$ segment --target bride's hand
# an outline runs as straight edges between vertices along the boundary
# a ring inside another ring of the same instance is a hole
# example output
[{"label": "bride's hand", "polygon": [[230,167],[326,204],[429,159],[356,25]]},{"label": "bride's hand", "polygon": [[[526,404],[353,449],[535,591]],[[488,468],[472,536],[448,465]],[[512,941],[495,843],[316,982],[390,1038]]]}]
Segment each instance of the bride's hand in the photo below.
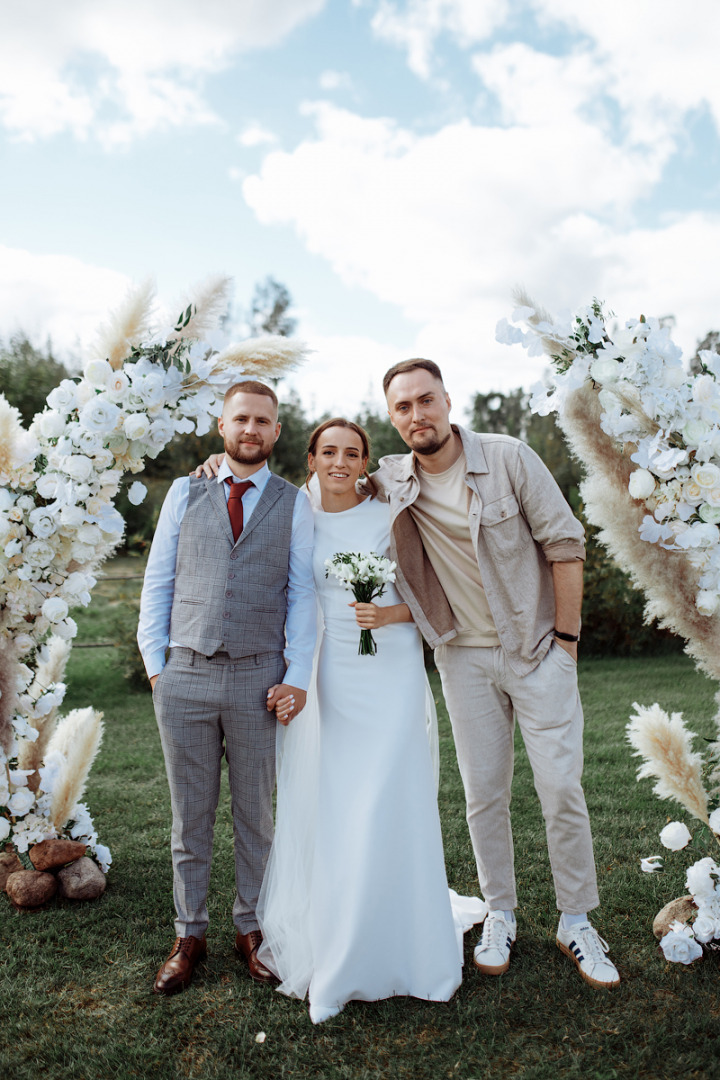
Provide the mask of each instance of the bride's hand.
[{"label": "bride's hand", "polygon": [[217,476],[221,465],[224,459],[224,454],[211,454],[205,462],[198,466],[191,475],[193,475],[197,478],[204,476],[209,479]]},{"label": "bride's hand", "polygon": [[408,606],[404,603],[380,606],[370,603],[353,602],[349,606],[355,608],[356,621],[361,628],[371,630],[396,623],[412,622],[412,615]]},{"label": "bride's hand", "polygon": [[359,627],[372,630],[384,626],[389,622],[388,615],[390,608],[386,607],[380,607],[372,603],[353,602],[350,606],[355,608],[356,621]]}]

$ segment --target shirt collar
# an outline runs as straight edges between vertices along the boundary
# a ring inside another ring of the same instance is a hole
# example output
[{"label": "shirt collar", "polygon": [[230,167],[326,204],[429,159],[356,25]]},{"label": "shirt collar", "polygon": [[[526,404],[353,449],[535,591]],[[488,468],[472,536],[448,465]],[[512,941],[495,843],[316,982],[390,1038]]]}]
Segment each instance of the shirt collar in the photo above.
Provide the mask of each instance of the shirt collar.
[{"label": "shirt collar", "polygon": [[[262,467],[246,479],[250,480],[261,494],[270,476],[270,472],[266,461]],[[216,478],[218,483],[223,483],[227,477],[234,477],[231,469],[224,458]]]}]

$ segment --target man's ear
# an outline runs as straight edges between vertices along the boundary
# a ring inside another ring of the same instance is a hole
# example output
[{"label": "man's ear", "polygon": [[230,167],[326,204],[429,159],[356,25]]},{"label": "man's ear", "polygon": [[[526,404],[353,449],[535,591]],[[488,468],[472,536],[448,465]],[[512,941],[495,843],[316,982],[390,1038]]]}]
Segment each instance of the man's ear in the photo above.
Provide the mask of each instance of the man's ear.
[{"label": "man's ear", "polygon": [[280,422],[278,422],[276,426],[275,438],[274,442],[275,441],[276,443],[280,435],[282,426]]},{"label": "man's ear", "polygon": [[223,418],[222,413],[218,418],[217,422],[218,432],[222,437],[224,430]]}]

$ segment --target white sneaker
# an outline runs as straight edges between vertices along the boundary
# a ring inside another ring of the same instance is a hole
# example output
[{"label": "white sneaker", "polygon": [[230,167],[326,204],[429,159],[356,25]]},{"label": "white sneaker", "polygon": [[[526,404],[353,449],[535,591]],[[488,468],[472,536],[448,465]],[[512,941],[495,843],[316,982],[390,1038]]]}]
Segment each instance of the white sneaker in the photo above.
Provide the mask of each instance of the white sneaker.
[{"label": "white sneaker", "polygon": [[561,918],[556,937],[556,944],[563,953],[574,960],[583,979],[594,987],[601,988],[616,987],[620,982],[619,973],[607,956],[609,947],[588,921],[572,925],[569,929],[564,929]]},{"label": "white sneaker", "polygon": [[498,975],[507,971],[509,967],[511,950],[516,938],[516,927],[515,920],[508,922],[502,914],[490,911],[485,919],[481,938],[474,950],[474,964],[483,974]]}]

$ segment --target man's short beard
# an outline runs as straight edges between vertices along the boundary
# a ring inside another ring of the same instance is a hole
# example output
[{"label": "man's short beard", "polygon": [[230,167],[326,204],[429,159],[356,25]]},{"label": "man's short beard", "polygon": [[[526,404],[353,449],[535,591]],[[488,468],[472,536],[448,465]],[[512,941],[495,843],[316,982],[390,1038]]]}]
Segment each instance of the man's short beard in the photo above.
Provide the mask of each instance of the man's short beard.
[{"label": "man's short beard", "polygon": [[253,465],[260,464],[265,461],[271,456],[274,444],[267,448],[263,445],[259,444],[236,441],[232,442],[226,440],[224,448],[228,456],[237,463],[247,465]]},{"label": "man's short beard", "polygon": [[431,442],[427,443],[421,447],[412,445],[412,448],[415,454],[423,456],[429,456],[434,454],[444,448],[452,437],[452,431],[449,431],[447,435],[442,439],[436,438]]}]

